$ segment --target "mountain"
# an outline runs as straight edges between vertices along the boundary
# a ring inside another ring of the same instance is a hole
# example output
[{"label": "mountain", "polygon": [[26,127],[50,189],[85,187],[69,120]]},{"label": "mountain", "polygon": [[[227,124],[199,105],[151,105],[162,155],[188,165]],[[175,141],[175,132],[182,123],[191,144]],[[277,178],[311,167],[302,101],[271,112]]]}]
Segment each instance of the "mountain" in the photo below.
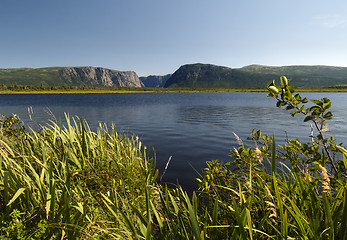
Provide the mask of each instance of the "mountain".
[{"label": "mountain", "polygon": [[293,80],[292,84],[297,87],[323,87],[347,85],[347,68],[343,67],[321,66],[289,66],[277,67],[257,65],[252,65],[241,68],[234,69],[226,67],[207,64],[196,63],[198,64],[190,64],[181,66],[167,81],[164,87],[210,87],[221,88],[225,87],[234,88],[265,88],[269,80],[278,80],[280,76],[285,75]]},{"label": "mountain", "polygon": [[173,74],[169,74],[162,76],[152,75],[145,77],[139,77],[142,82],[143,83],[145,87],[164,87],[164,86],[166,82],[171,76]]},{"label": "mountain", "polygon": [[85,86],[126,87],[144,87],[143,83],[140,80],[135,72],[131,71],[118,71],[104,68],[87,66],[89,67],[59,67],[37,68],[36,69],[28,68],[0,69],[0,84],[5,84],[34,85],[61,86],[65,85],[70,86],[80,86],[87,85]]},{"label": "mountain", "polygon": [[138,77],[136,73],[132,71],[119,71],[98,67],[60,67],[0,69],[0,84],[8,85],[12,84],[25,85],[67,86],[85,86],[108,87],[163,87],[170,88],[174,87],[203,88],[264,88],[270,80],[274,80],[279,81],[279,77],[284,75],[293,80],[292,85],[299,87],[316,87],[347,86],[347,67],[321,66],[322,65],[309,66],[273,66],[251,65],[240,68],[232,68],[208,64],[197,63],[191,64],[183,65],[171,75],[159,76]]},{"label": "mountain", "polygon": [[213,65],[209,64],[204,64],[198,63],[196,64],[190,64],[181,66],[167,81],[164,87],[191,87],[232,88],[243,88],[247,87],[258,88],[262,88],[266,86],[267,82],[276,76],[272,74],[263,74],[251,72],[243,71],[239,69],[233,69],[226,67]]}]

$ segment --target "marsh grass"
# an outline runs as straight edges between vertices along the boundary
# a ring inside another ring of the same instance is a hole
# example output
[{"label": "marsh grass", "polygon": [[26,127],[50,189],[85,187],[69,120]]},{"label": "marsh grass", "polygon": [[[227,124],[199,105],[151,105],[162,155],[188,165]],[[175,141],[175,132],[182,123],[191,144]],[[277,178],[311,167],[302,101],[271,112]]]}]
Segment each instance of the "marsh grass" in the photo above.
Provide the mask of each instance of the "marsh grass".
[{"label": "marsh grass", "polygon": [[[46,228],[42,236],[53,236],[57,238],[75,239],[80,238],[94,238],[96,234],[104,235],[108,233],[108,228],[112,226],[104,211],[104,206],[101,200],[103,195],[118,195],[122,200],[124,206],[118,206],[123,209],[133,203],[140,206],[145,200],[143,194],[147,185],[153,184],[156,177],[151,175],[155,173],[155,159],[148,159],[143,147],[138,139],[119,134],[115,130],[114,126],[110,129],[105,125],[100,125],[96,133],[92,131],[84,120],[77,120],[66,116],[66,126],[61,127],[54,121],[37,131],[29,130],[25,132],[19,119],[15,117],[3,118],[2,129],[8,128],[1,131],[0,146],[0,159],[1,171],[0,184],[1,221],[5,224],[9,215],[15,210],[22,212],[21,221],[24,225],[28,235],[32,237],[39,231],[38,226],[42,219]],[[122,232],[121,223],[116,226]],[[18,133],[17,129],[22,129]],[[5,228],[2,233],[6,232]]]}]

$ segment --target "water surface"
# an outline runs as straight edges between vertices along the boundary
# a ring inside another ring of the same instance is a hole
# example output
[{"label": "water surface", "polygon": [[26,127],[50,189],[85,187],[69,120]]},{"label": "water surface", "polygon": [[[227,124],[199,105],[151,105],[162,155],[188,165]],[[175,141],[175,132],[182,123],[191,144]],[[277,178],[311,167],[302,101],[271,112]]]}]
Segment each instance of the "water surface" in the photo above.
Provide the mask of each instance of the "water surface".
[{"label": "water surface", "polygon": [[[274,99],[266,97],[266,93],[124,93],[120,94],[76,94],[0,95],[0,114],[7,115],[14,113],[20,116],[23,121],[28,122],[28,107],[32,107],[34,112],[33,117],[37,125],[45,123],[50,117],[47,113],[47,109],[54,113],[56,119],[64,119],[64,113],[69,113],[70,116],[78,116],[86,119],[92,128],[96,129],[99,122],[114,123],[118,131],[122,131],[139,136],[145,145],[154,147],[157,154],[157,166],[161,171],[171,155],[172,159],[163,181],[174,182],[178,180],[188,190],[195,187],[195,179],[198,175],[194,169],[201,172],[205,166],[205,161],[217,159],[225,162],[232,160],[229,156],[230,150],[238,145],[233,133],[234,131],[243,141],[249,136],[253,128],[260,129],[271,136],[274,131],[278,143],[284,142],[286,138],[298,137],[307,141],[311,132],[309,123],[304,123],[301,115],[293,118],[286,111],[276,108]],[[347,93],[303,93],[302,95],[311,98],[329,97],[333,102],[332,109],[334,117],[329,126],[332,135],[336,137],[339,142],[345,142],[347,129],[346,123],[347,117],[347,108],[345,104],[347,100]]]}]

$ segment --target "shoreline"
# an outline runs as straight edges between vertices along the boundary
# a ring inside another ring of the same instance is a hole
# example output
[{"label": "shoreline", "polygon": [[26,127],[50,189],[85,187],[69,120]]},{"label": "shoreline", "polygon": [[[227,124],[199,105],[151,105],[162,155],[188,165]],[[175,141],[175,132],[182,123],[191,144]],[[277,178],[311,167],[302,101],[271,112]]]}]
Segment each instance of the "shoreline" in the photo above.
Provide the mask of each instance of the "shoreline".
[{"label": "shoreline", "polygon": [[[171,88],[143,88],[135,89],[131,88],[127,89],[125,88],[123,89],[94,89],[78,90],[74,89],[68,90],[11,90],[1,90],[0,94],[4,95],[9,94],[15,94],[19,95],[26,94],[110,94],[133,93],[167,93],[184,92],[188,93],[209,92],[266,92],[269,90],[265,89],[230,88],[210,88],[212,89],[206,88],[175,88],[169,89]],[[307,88],[297,89],[296,93],[297,92],[347,92],[347,88],[327,88]]]}]

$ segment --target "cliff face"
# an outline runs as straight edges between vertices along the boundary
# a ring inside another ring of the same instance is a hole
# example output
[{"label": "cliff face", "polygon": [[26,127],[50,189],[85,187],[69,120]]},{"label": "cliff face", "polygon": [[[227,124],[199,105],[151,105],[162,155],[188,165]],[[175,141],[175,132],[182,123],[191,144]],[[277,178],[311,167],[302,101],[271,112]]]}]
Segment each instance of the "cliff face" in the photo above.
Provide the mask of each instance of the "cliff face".
[{"label": "cliff face", "polygon": [[143,83],[145,87],[164,87],[164,86],[166,82],[171,76],[173,74],[166,74],[168,75],[160,76],[152,75],[145,77],[140,77],[140,79]]},{"label": "cliff face", "polygon": [[115,86],[124,87],[144,87],[144,84],[140,80],[135,72],[131,71],[116,71],[108,69],[97,67],[67,67],[60,71],[59,75],[61,79],[67,82],[72,85],[80,85],[82,84],[94,86],[102,86],[111,87]]}]

